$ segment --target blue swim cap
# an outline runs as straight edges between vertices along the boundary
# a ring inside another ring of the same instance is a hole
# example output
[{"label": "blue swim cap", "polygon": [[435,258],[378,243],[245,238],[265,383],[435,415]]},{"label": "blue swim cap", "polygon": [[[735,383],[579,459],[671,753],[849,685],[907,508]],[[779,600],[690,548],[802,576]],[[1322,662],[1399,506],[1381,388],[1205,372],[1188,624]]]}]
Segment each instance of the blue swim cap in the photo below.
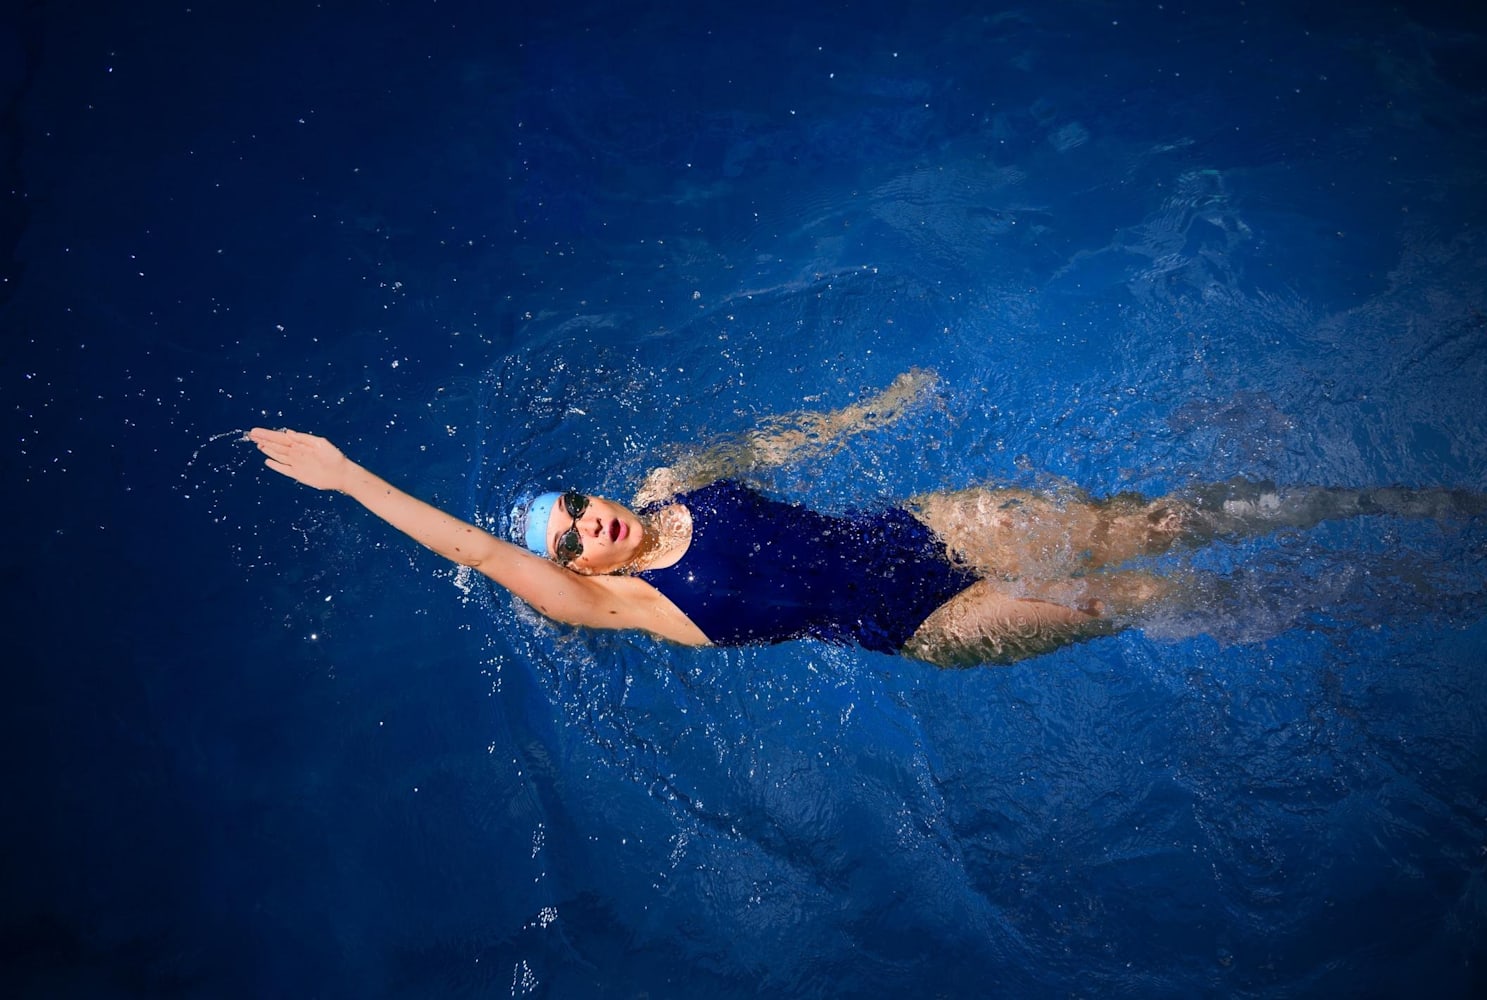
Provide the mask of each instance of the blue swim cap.
[{"label": "blue swim cap", "polygon": [[554,505],[561,499],[562,494],[557,492],[548,492],[537,496],[525,508],[525,525],[521,529],[521,536],[528,550],[544,558],[549,557],[547,528]]}]

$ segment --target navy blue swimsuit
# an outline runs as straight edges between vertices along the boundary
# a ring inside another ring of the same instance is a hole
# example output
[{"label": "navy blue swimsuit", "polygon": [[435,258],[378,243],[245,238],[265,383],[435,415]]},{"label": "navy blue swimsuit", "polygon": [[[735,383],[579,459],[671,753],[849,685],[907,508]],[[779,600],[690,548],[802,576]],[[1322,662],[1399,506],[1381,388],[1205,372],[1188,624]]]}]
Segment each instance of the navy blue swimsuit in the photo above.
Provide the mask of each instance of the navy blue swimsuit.
[{"label": "navy blue swimsuit", "polygon": [[897,652],[931,613],[979,578],[951,562],[939,537],[905,510],[892,508],[876,513],[834,517],[766,498],[736,482],[723,480],[675,498],[692,513],[692,539],[686,552],[675,566],[636,574],[662,592],[717,646],[770,643],[806,636],[883,652]]}]

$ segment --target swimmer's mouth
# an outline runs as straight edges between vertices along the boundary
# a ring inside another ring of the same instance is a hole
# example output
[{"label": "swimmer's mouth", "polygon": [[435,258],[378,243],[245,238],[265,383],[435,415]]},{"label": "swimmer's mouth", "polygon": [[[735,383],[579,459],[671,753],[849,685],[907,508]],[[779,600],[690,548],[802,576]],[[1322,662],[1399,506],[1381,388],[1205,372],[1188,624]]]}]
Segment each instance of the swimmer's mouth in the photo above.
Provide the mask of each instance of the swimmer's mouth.
[{"label": "swimmer's mouth", "polygon": [[611,521],[608,532],[611,543],[616,542],[622,538],[624,533],[624,527],[619,519],[617,518]]}]

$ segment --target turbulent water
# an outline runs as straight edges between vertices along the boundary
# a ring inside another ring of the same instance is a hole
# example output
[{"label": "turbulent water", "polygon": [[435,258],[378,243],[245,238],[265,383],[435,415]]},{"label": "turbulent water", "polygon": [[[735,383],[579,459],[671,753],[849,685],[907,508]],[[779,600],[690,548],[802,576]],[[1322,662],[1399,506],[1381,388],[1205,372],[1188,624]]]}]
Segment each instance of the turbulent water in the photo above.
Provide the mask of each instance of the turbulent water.
[{"label": "turbulent water", "polygon": [[[1316,8],[1265,2],[1216,12],[1124,4],[656,8],[599,4],[521,15],[444,1],[391,8],[26,8],[0,36],[0,168],[9,194],[0,228],[15,537],[4,563],[15,638],[4,727],[11,815],[3,871],[9,995],[630,996],[1477,995],[1484,984],[1484,492],[1487,488],[1483,22],[1443,6]],[[628,499],[651,468],[729,449],[771,418],[850,405],[917,367],[939,381],[900,418],[743,477],[772,495],[834,513],[983,485],[1068,497],[1179,496],[1211,515],[1201,535],[1137,565],[1181,587],[1123,630],[1007,666],[952,670],[815,642],[706,651],[552,625],[471,573],[444,566],[349,504],[264,472],[240,432],[255,423],[315,430],[397,484],[500,533],[516,497],[568,486]]]}]

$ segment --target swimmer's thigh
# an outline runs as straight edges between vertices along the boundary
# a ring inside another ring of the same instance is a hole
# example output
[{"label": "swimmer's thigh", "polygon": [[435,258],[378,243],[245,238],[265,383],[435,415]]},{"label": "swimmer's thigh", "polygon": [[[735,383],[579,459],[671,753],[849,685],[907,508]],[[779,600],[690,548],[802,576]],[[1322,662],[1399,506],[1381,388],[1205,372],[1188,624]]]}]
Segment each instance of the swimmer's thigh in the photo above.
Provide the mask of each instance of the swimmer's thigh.
[{"label": "swimmer's thigh", "polygon": [[910,511],[941,538],[952,558],[979,573],[1009,577],[1057,575],[1077,571],[1083,564],[1083,551],[1096,525],[1093,509],[1081,503],[1066,507],[1050,499],[1019,490],[978,488],[916,497]]},{"label": "swimmer's thigh", "polygon": [[903,647],[906,655],[944,666],[966,666],[982,663],[1007,663],[1053,650],[1059,646],[1115,631],[1113,624],[1098,615],[1047,601],[1012,595],[993,581],[980,580],[938,609],[925,621]]}]

